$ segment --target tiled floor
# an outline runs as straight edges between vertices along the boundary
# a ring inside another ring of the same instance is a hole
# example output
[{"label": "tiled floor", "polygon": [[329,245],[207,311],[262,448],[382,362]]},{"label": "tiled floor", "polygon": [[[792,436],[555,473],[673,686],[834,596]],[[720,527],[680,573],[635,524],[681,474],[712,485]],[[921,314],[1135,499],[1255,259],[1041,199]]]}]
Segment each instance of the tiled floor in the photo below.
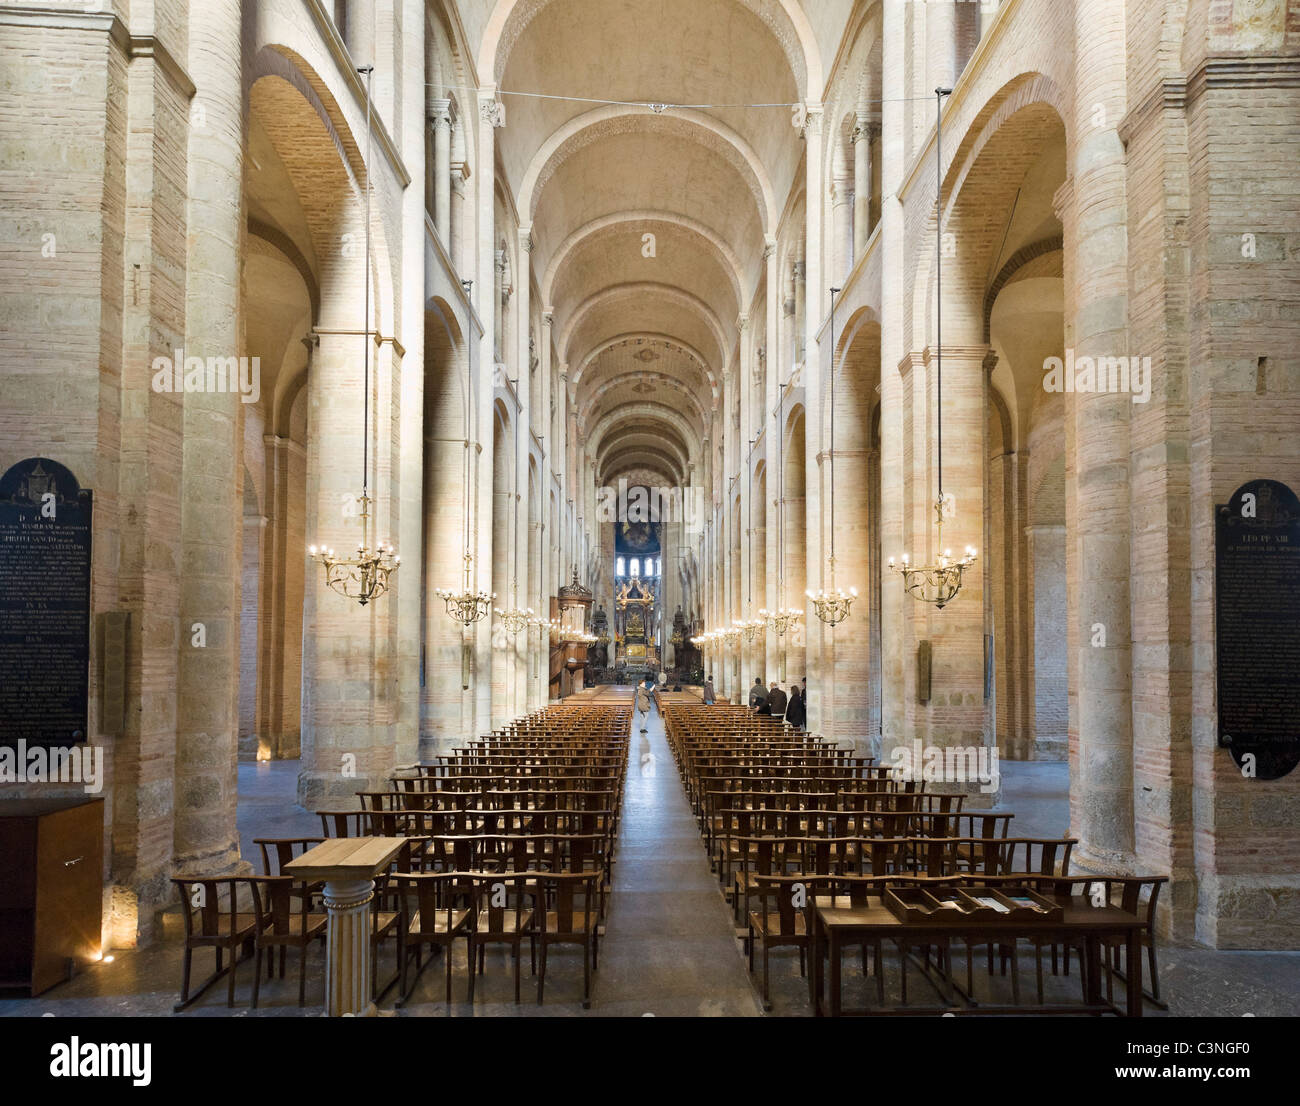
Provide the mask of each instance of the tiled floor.
[{"label": "tiled floor", "polygon": [[[546,1002],[540,1009],[525,965],[523,1003],[513,1003],[513,975],[506,952],[490,952],[472,1009],[463,999],[466,982],[462,948],[456,949],[454,1001],[450,1009],[442,1002],[442,963],[430,965],[400,1016],[673,1016],[753,1016],[763,1012],[716,876],[712,873],[657,714],[650,715],[644,736],[634,728],[610,909],[589,1011],[581,1007],[581,963],[578,951],[554,950],[548,972]],[[1161,948],[1161,978],[1173,1015],[1300,1015],[1300,953],[1230,953],[1198,948]],[[180,984],[180,949],[175,940],[148,949],[125,952],[35,999],[0,999],[0,1015],[169,1015]],[[295,805],[296,761],[240,766],[239,826],[244,857],[259,868],[253,837],[319,834],[319,820]],[[1013,832],[1022,836],[1062,834],[1068,825],[1068,775],[1065,764],[1003,762],[1003,805],[1016,812]],[[263,987],[263,1006],[253,1013],[244,1005],[228,1011],[220,984],[181,1016],[297,1016],[295,962],[291,952],[287,979]],[[774,1015],[806,1015],[811,1010],[793,949],[772,954]],[[307,1014],[320,1014],[323,1001],[323,954],[317,949],[309,961]],[[846,1003],[874,993],[874,979],[861,977],[857,955],[846,955]],[[976,992],[986,996],[1009,995],[1009,979],[985,974],[982,953],[975,959]],[[1047,993],[1072,1002],[1078,995],[1077,963],[1069,978],[1046,975]],[[926,1002],[931,992],[914,969],[908,977],[912,1000]],[[1033,958],[1025,953],[1020,968],[1026,997],[1034,995]],[[236,1000],[246,1004],[251,982],[251,965],[241,966]],[[887,957],[886,980],[891,993],[897,993],[897,963]],[[956,955],[956,970],[964,976],[964,954]],[[380,1007],[392,1010],[394,994],[390,991]],[[196,976],[208,966],[197,960]]]}]

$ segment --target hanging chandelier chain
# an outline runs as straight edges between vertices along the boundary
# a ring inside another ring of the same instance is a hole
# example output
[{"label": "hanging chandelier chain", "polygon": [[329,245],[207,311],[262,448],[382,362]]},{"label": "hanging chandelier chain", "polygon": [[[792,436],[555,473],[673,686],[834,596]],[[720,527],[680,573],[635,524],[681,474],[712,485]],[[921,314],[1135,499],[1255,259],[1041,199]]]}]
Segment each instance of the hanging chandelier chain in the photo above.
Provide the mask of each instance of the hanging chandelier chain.
[{"label": "hanging chandelier chain", "polygon": [[331,547],[309,546],[309,554],[325,569],[326,586],[347,598],[355,599],[363,606],[386,593],[390,585],[390,577],[399,568],[401,559],[392,545],[379,538],[373,548],[369,547],[372,499],[369,493],[369,368],[370,334],[371,187],[370,168],[373,151],[372,95],[374,65],[357,68],[357,72],[366,74],[366,147],[364,171],[364,226],[363,364],[362,491],[359,497],[361,536],[355,556],[339,558]]},{"label": "hanging chandelier chain", "polygon": [[936,294],[935,304],[936,423],[938,497],[935,503],[937,552],[935,562],[913,568],[905,552],[899,565],[890,557],[888,567],[901,575],[906,593],[919,601],[930,603],[941,609],[959,594],[963,585],[965,570],[973,565],[977,558],[976,549],[967,545],[963,556],[954,560],[943,546],[942,529],[946,513],[942,477],[942,190],[943,169],[941,137],[943,97],[951,93],[951,88],[935,88],[936,100],[936,190],[935,208],[936,228],[935,280]]},{"label": "hanging chandelier chain", "polygon": [[805,592],[820,620],[833,628],[849,616],[852,604],[857,595],[856,587],[850,587],[847,593],[835,586],[835,529],[834,506],[835,455],[834,442],[836,356],[835,309],[835,297],[843,288],[831,286],[830,376],[830,417],[828,461],[829,465],[830,497],[830,531],[829,546],[830,590],[820,589],[815,593],[810,589]]},{"label": "hanging chandelier chain", "polygon": [[368,496],[368,446],[370,322],[370,268],[371,246],[371,192],[370,169],[372,154],[372,85],[374,65],[369,65],[358,69],[366,74],[366,148],[364,181],[365,197],[365,221],[364,232],[365,266],[363,274],[364,287],[363,352],[363,498]]}]

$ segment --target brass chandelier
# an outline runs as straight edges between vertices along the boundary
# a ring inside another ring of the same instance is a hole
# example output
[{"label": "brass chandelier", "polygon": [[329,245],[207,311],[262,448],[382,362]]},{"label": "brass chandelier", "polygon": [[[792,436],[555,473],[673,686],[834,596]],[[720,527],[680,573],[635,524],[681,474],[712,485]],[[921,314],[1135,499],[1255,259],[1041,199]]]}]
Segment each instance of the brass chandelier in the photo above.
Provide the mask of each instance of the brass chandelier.
[{"label": "brass chandelier", "polygon": [[830,554],[829,561],[831,590],[806,591],[806,596],[810,600],[819,619],[824,623],[833,627],[848,618],[853,600],[857,597],[856,587],[850,587],[848,593],[835,587],[835,524],[834,520],[835,498],[835,453],[834,449],[835,389],[835,296],[842,289],[831,287],[831,376],[830,399]]},{"label": "brass chandelier", "polygon": [[467,550],[465,555],[464,584],[460,591],[442,588],[436,589],[436,595],[444,601],[447,613],[455,620],[465,626],[478,622],[486,615],[490,604],[495,598],[495,593],[490,594],[481,590],[473,591],[470,584],[473,555]]},{"label": "brass chandelier", "polygon": [[533,624],[534,612],[532,608],[524,608],[513,607],[505,611],[495,607],[494,610],[506,631],[513,636],[522,631],[525,627]]},{"label": "brass chandelier", "polygon": [[803,612],[796,608],[779,608],[773,611],[763,609],[758,612],[760,618],[767,627],[771,629],[778,637],[782,636],[795,625],[802,616]]},{"label": "brass chandelier", "polygon": [[942,473],[942,314],[941,279],[942,241],[941,208],[942,168],[941,147],[941,113],[943,97],[951,93],[951,88],[936,88],[936,371],[937,393],[936,399],[938,496],[935,503],[936,519],[936,548],[942,550],[933,564],[911,567],[907,553],[903,554],[898,565],[892,557],[888,560],[888,568],[900,574],[907,594],[919,601],[930,603],[941,609],[958,596],[963,585],[965,570],[975,563],[978,554],[975,548],[968,545],[960,558],[953,558],[951,550],[943,547],[942,528],[948,506],[943,490]]},{"label": "brass chandelier", "polygon": [[369,544],[371,498],[368,484],[369,418],[370,288],[371,231],[371,193],[370,170],[372,150],[372,130],[371,95],[374,66],[363,66],[358,71],[366,74],[365,240],[365,262],[363,346],[363,466],[362,492],[359,498],[362,533],[354,557],[339,557],[331,547],[309,545],[309,556],[324,568],[326,584],[331,590],[364,606],[388,592],[391,577],[401,564],[392,544],[380,539],[373,548]]}]

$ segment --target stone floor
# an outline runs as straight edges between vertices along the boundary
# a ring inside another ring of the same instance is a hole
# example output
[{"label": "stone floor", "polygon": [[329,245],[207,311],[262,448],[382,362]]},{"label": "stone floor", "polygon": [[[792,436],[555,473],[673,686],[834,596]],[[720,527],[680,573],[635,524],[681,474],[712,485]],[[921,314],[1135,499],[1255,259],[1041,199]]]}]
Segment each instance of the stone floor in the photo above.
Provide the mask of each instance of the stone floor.
[{"label": "stone floor", "polygon": [[[583,1016],[750,1016],[763,1014],[759,978],[752,981],[716,876],[712,872],[656,713],[651,715],[644,735],[634,731],[609,913],[589,1012],[581,1008],[581,954],[555,949],[548,968],[546,1006],[538,1008],[526,969],[522,1004],[513,1003],[513,977],[507,952],[490,953],[472,1009],[463,1000],[466,978],[458,947],[452,1008],[442,1002],[442,964],[429,965],[401,1016]],[[1221,952],[1197,948],[1161,948],[1161,983],[1174,1016],[1300,1015],[1300,953]],[[173,939],[150,949],[127,951],[35,999],[0,999],[0,1016],[170,1015],[180,980],[180,947]],[[239,826],[244,857],[260,870],[254,836],[318,835],[319,820],[295,805],[296,761],[240,766]],[[1056,835],[1066,830],[1068,774],[1064,763],[1003,763],[1003,805],[1016,812],[1013,832],[1021,836]],[[310,953],[306,1011],[296,1006],[296,960],[291,952],[286,980],[264,985],[260,1010],[226,1008],[222,984],[206,994],[181,1016],[278,1016],[322,1013],[323,953]],[[795,950],[773,952],[771,993],[773,1015],[798,1016],[811,1012]],[[849,1006],[874,994],[875,980],[861,976],[856,955],[845,956],[845,1002]],[[975,960],[975,987],[981,999],[1010,997],[1009,978],[986,975],[982,952]],[[1076,964],[1068,978],[1045,975],[1048,1000],[1076,1001],[1079,984]],[[927,1004],[934,992],[915,968],[909,972],[910,1000]],[[1034,996],[1034,959],[1025,951],[1019,964],[1025,999]],[[241,965],[236,1002],[247,1003],[252,968]],[[898,963],[886,957],[888,993],[897,995]],[[954,957],[959,979],[966,971],[962,953]],[[196,978],[208,966],[207,958],[196,960]],[[391,1011],[394,994],[390,991],[380,1007]]]}]

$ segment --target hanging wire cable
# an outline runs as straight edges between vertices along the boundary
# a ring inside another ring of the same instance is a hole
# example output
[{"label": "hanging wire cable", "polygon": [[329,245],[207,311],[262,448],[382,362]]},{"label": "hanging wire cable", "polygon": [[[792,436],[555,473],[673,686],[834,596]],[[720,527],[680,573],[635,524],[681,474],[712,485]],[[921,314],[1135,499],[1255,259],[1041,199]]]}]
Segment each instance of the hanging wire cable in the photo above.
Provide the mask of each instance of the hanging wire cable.
[{"label": "hanging wire cable", "polygon": [[941,119],[943,96],[952,91],[947,89],[936,89],[936,293],[936,323],[937,431],[937,461],[938,499],[941,505],[943,501],[942,437],[942,334],[941,330],[942,308],[941,283],[942,275],[942,211],[941,198],[942,184]]},{"label": "hanging wire cable", "polygon": [[[803,105],[802,101],[709,103],[675,103],[663,101],[632,100],[598,97],[591,97],[500,89],[495,92],[496,97],[509,96],[534,99],[592,104],[606,106],[642,107],[658,112],[675,109],[696,110],[757,109],[772,109],[779,108],[790,110]],[[929,96],[855,100],[854,103],[869,105],[928,101]],[[426,82],[425,87],[477,96],[481,89],[471,86],[457,86],[434,82]]]},{"label": "hanging wire cable", "polygon": [[365,199],[365,255],[367,263],[364,275],[364,305],[363,366],[363,510],[367,509],[368,491],[368,445],[370,314],[370,277],[369,264],[371,244],[371,190],[370,169],[372,153],[372,85],[374,66],[366,66],[366,146]]}]

